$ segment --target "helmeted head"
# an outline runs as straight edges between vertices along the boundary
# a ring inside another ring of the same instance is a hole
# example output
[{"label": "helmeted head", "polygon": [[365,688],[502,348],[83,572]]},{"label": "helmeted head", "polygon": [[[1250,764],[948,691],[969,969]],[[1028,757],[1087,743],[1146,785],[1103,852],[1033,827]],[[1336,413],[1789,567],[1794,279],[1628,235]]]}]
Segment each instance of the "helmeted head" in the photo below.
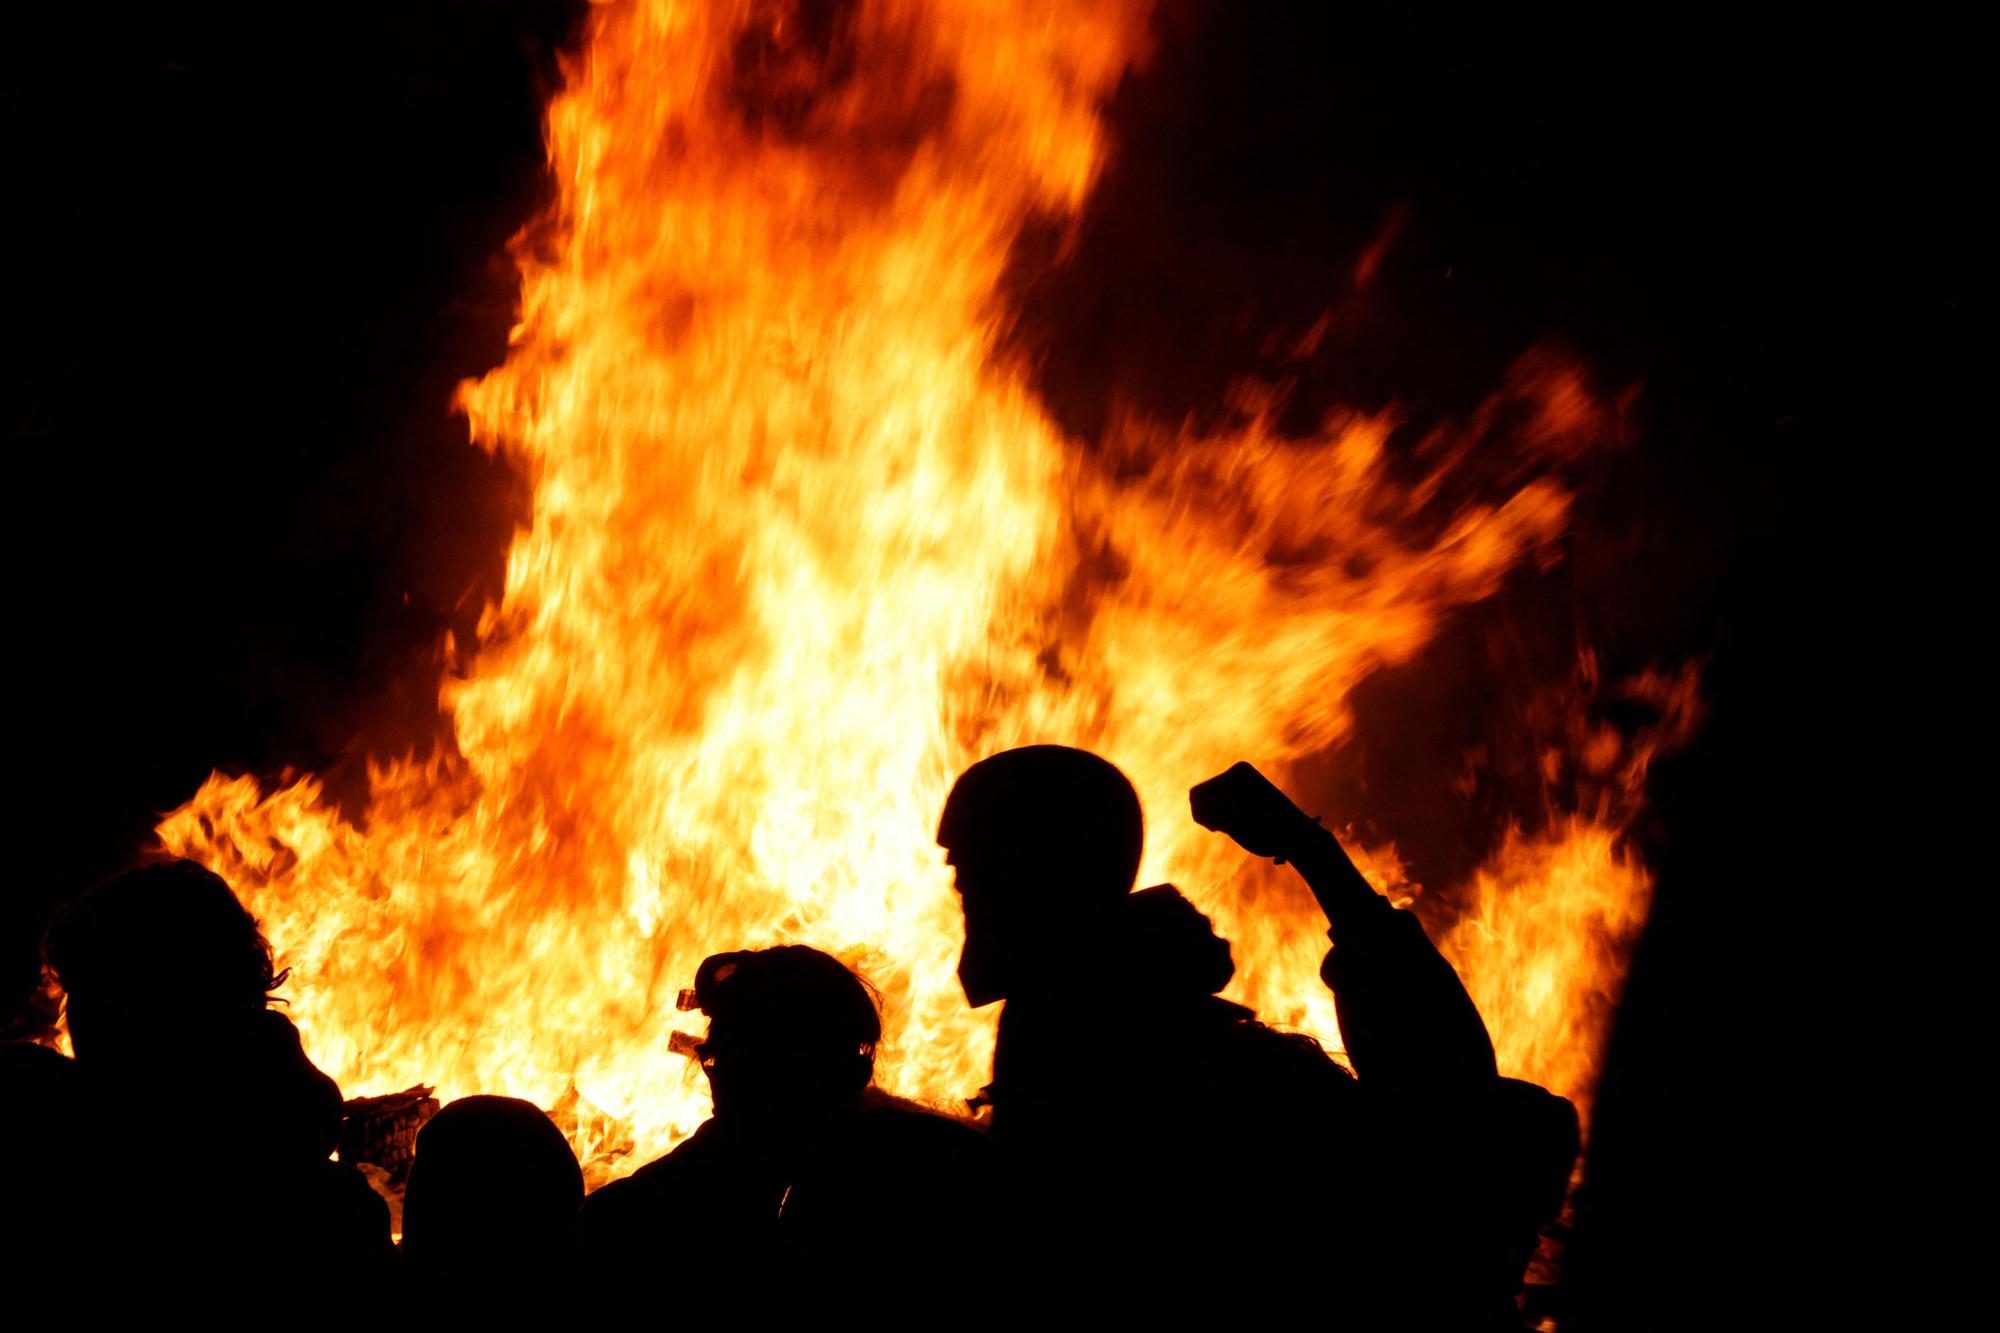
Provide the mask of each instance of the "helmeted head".
[{"label": "helmeted head", "polygon": [[958,972],[968,999],[976,1006],[1003,999],[1053,955],[1065,934],[1062,922],[1101,911],[1129,894],[1137,879],[1143,845],[1143,814],[1133,785],[1113,764],[1086,751],[1057,745],[1033,745],[1002,752],[970,766],[954,785],[941,816],[937,839],[955,870],[965,921],[965,941]]},{"label": "helmeted head", "polygon": [[816,949],[793,945],[712,955],[697,973],[693,1001],[709,1020],[708,1034],[695,1050],[709,1079],[717,1116],[770,1124],[810,1115],[856,1100],[872,1079],[874,1051],[882,1033],[879,1013],[871,989],[840,961]]},{"label": "helmeted head", "polygon": [[274,971],[271,949],[258,924],[222,878],[191,860],[181,860],[134,869],[99,885],[56,915],[44,940],[45,958],[66,992],[66,1010],[72,1041],[80,1059],[137,1054],[183,1041],[188,1033],[260,1013],[285,974]]}]

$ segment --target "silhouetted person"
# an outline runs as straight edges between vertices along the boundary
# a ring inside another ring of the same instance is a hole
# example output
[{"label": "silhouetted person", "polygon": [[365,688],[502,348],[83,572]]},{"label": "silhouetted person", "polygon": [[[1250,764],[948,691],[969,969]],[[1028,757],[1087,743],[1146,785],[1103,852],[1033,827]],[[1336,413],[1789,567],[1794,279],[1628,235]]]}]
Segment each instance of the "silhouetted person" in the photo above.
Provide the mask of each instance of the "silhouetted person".
[{"label": "silhouetted person", "polygon": [[345,1297],[387,1279],[392,1261],[386,1207],[356,1171],[329,1161],[343,1120],[341,1092],[305,1055],[292,1022],[268,1006],[284,975],[274,972],[269,944],[223,880],[191,861],[135,869],[102,884],[56,916],[45,939],[46,959],[62,985],[80,1080],[81,1131],[94,1148],[80,1159],[75,1188],[82,1217],[71,1236],[72,1268],[120,1279],[84,1284],[81,1302],[190,1313],[228,1324],[278,1310],[309,1319],[336,1318]]},{"label": "silhouetted person", "polygon": [[571,1146],[546,1114],[531,1103],[508,1097],[472,1096],[452,1102],[430,1119],[420,1131],[404,1197],[402,1253],[406,1287],[417,1326],[434,1327],[484,1318],[542,1316],[574,1306],[573,1276],[578,1214],[584,1198],[583,1176]]},{"label": "silhouetted person", "polygon": [[1198,804],[1197,815],[1259,853],[1294,861],[1327,908],[1336,948],[1327,965],[1358,1080],[1307,1039],[1275,1032],[1217,995],[1234,973],[1228,942],[1170,885],[1134,893],[1144,822],[1132,785],[1104,759],[1062,746],[1030,746],[987,758],[962,775],[947,801],[937,836],[955,870],[966,922],[960,979],[975,1006],[1004,999],[990,1088],[994,1138],[1025,1193],[1012,1229],[1027,1247],[1021,1270],[1046,1269],[1073,1288],[1158,1310],[1278,1301],[1288,1272],[1333,1294],[1332,1315],[1350,1327],[1483,1327],[1506,1318],[1510,1288],[1489,1289],[1487,1229],[1460,1220],[1486,1204],[1479,1188],[1453,1185],[1466,1121],[1486,1126],[1485,1102],[1499,1084],[1486,1031],[1462,986],[1413,919],[1372,892],[1331,837],[1244,765]]},{"label": "silhouetted person", "polygon": [[0,1287],[0,1306],[12,1307],[30,1285],[60,1286],[64,1277],[65,1256],[75,1228],[73,1188],[79,1154],[94,1147],[77,1130],[82,1103],[80,1074],[73,1061],[49,1047],[19,1041],[0,1044],[0,1271],[7,1283]]},{"label": "silhouetted person", "polygon": [[1227,833],[1248,851],[1295,867],[1329,919],[1333,947],[1322,964],[1321,977],[1333,992],[1346,1051],[1364,1093],[1365,1124],[1371,1133],[1392,1132],[1419,1149],[1405,1160],[1382,1159],[1372,1186],[1379,1225],[1410,1240],[1377,1261],[1391,1288],[1389,1298],[1408,1310],[1412,1291],[1432,1323],[1474,1328],[1520,1326],[1514,1298],[1542,1226],[1559,1211],[1579,1145],[1578,1118],[1571,1103],[1527,1082],[1499,1078],[1484,1024],[1452,968],[1435,950],[1414,914],[1397,910],[1367,883],[1331,833],[1307,816],[1250,765],[1241,763],[1190,792],[1191,813],[1202,826]]},{"label": "silhouetted person", "polygon": [[696,1053],[711,1084],[715,1114],[673,1152],[589,1196],[583,1211],[583,1259],[590,1272],[623,1272],[673,1256],[685,1296],[700,1302],[746,1309],[829,1299],[892,1263],[906,1296],[933,1284],[962,1283],[976,1263],[955,1227],[960,1219],[986,1211],[988,1147],[982,1134],[962,1124],[891,1099],[870,1087],[881,1022],[870,990],[837,959],[801,945],[715,955],[700,967],[692,998],[710,1022]]}]

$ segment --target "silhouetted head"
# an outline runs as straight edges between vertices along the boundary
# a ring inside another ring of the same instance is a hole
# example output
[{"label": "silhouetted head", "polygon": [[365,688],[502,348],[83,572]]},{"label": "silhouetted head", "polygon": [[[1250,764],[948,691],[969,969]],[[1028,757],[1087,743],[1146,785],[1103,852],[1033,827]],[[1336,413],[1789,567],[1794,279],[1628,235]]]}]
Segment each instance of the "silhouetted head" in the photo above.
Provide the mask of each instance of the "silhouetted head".
[{"label": "silhouetted head", "polygon": [[695,1003],[709,1018],[708,1034],[696,1051],[709,1078],[717,1116],[768,1123],[794,1119],[857,1101],[872,1078],[874,1050],[881,1036],[880,1016],[868,985],[835,958],[806,946],[781,946],[712,956],[698,970]]},{"label": "silhouetted head", "polygon": [[955,783],[941,816],[938,839],[955,871],[965,919],[965,944],[958,973],[968,998],[976,1007],[1004,998],[1065,935],[1064,922],[1102,911],[1130,892],[1136,882],[1143,845],[1143,818],[1137,794],[1123,773],[1099,756],[1066,746],[1034,745],[1003,752],[972,765]]},{"label": "silhouetted head", "polygon": [[192,861],[182,860],[128,871],[97,886],[57,915],[44,938],[45,958],[66,992],[66,1011],[74,1050],[85,1061],[131,1049],[156,1049],[185,1039],[189,1035],[264,1011],[283,974],[274,972],[271,949],[255,921],[222,878]]},{"label": "silhouetted head", "polygon": [[544,1112],[526,1100],[497,1096],[471,1096],[452,1102],[430,1119],[419,1133],[404,1199],[404,1252],[415,1275],[428,1284],[468,1281],[479,1288],[466,1294],[483,1297],[503,1294],[560,1274],[574,1248],[577,1213],[585,1196],[581,1171],[568,1141]]}]

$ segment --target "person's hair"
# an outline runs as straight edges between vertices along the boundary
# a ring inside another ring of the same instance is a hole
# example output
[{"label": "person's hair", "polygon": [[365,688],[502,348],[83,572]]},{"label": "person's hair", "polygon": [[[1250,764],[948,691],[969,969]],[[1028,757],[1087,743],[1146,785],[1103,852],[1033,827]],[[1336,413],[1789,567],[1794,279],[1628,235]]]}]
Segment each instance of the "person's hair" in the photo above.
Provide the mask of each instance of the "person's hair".
[{"label": "person's hair", "polygon": [[235,1008],[264,1008],[289,972],[274,970],[272,951],[256,920],[219,876],[191,860],[151,864],[119,874],[93,888],[56,914],[43,938],[44,960],[69,995],[151,997],[164,1010],[206,1013]]},{"label": "person's hair", "polygon": [[1032,745],[1005,751],[975,763],[960,776],[948,797],[940,822],[938,841],[955,852],[997,858],[1041,878],[1096,894],[1125,894],[1137,880],[1143,846],[1143,813],[1133,784],[1113,764],[1087,751],[1056,745]]}]

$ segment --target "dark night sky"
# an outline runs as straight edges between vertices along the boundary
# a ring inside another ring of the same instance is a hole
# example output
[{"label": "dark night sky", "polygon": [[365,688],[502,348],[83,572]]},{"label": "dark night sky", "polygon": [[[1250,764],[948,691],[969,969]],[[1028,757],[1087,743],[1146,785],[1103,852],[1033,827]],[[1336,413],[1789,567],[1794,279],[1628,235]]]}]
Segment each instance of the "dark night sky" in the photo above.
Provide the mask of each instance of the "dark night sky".
[{"label": "dark night sky", "polygon": [[[1640,441],[1582,501],[1562,608],[1584,603],[1608,655],[1627,668],[1709,652],[1710,722],[1697,746],[1658,773],[1653,851],[1661,891],[1602,1091],[1594,1179],[1576,1244],[1579,1314],[1598,1327],[1689,1326],[1668,1279],[1737,1245],[1706,1209],[1724,1191],[1740,1214],[1784,1187],[1744,1146],[1791,1072],[1766,1057],[1802,1006],[1766,958],[1794,928],[1765,890],[1786,872],[1782,851],[1745,829],[1799,814],[1769,783],[1803,733],[1801,467],[1838,434],[1829,349],[1886,320],[1895,334],[1882,374],[1920,363],[1933,380],[1966,368],[1965,80],[1941,53],[1881,35],[1865,53],[1788,24],[1646,16],[1433,18],[1167,3],[1158,59],[1119,91],[1111,112],[1123,146],[1071,258],[1053,271],[1028,238],[1018,267],[1023,340],[1058,418],[1087,444],[1114,384],[1164,414],[1212,411],[1229,376],[1258,373],[1263,333],[1308,324],[1392,209],[1405,211],[1366,335],[1329,346],[1300,390],[1303,407],[1400,399],[1446,414],[1476,402],[1523,347],[1550,337],[1580,352],[1605,387],[1641,382]],[[124,861],[211,768],[357,773],[360,754],[427,741],[441,630],[467,627],[494,583],[522,490],[444,411],[452,385],[500,358],[515,288],[503,244],[541,198],[539,107],[574,11],[529,0],[233,8],[160,3],[121,20],[95,12],[7,16],[11,353],[5,395],[16,479],[14,664],[20,837],[1,919],[9,997],[22,992],[48,904]],[[1481,683],[1444,667],[1409,684],[1383,683],[1385,713]],[[1558,613],[1523,591],[1500,610],[1533,625]]]}]

